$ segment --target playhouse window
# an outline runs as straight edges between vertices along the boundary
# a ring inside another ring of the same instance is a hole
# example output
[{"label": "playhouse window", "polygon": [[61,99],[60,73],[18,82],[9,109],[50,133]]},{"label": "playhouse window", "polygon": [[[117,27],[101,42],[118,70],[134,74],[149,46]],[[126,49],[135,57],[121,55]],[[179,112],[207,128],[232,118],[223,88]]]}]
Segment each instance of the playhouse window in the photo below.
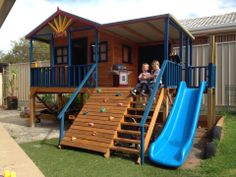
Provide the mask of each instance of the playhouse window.
[{"label": "playhouse window", "polygon": [[131,52],[132,50],[130,49],[132,48],[126,45],[123,45],[122,48],[122,62],[125,63],[131,63]]},{"label": "playhouse window", "polygon": [[67,47],[57,47],[56,49],[55,47],[55,51],[56,57],[55,55],[56,62],[54,63],[59,64],[67,64],[68,62]]},{"label": "playhouse window", "polygon": [[[99,45],[99,57],[98,62],[106,62],[108,59],[108,43],[106,42],[100,42]],[[95,44],[93,44],[95,43],[91,44],[91,62],[95,62]]]}]

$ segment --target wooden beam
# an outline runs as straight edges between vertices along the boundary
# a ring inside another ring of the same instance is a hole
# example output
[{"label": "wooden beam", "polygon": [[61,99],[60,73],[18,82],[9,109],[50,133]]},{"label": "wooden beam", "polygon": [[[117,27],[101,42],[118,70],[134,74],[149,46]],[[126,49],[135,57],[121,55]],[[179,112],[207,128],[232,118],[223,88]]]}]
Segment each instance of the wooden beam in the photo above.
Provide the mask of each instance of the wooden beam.
[{"label": "wooden beam", "polygon": [[46,102],[45,104],[45,100],[44,102],[36,93],[35,97],[47,108],[52,112],[54,112],[54,111]]},{"label": "wooden beam", "polygon": [[[208,94],[208,116],[207,125],[209,129],[210,130],[216,123],[216,101],[215,88],[208,88],[207,92]],[[210,38],[210,61],[209,63],[215,64],[216,62],[216,46],[215,35],[211,35]]]},{"label": "wooden beam", "polygon": [[62,110],[61,109],[63,106],[63,100],[62,93],[58,93],[58,110]]},{"label": "wooden beam", "polygon": [[165,106],[163,116],[163,122],[166,122],[169,112],[169,106],[168,93],[168,89],[165,89],[165,93],[164,98]]},{"label": "wooden beam", "polygon": [[131,39],[120,35],[114,32],[106,30],[103,30],[103,32],[108,34],[116,38],[118,38],[125,41],[126,42],[130,43],[134,45],[137,45],[137,41],[135,41]]},{"label": "wooden beam", "polygon": [[157,102],[155,109],[152,116],[151,122],[150,122],[148,130],[145,137],[144,149],[144,153],[147,149],[151,138],[156,121],[157,120],[160,109],[163,102],[165,89],[163,88],[161,88],[160,94],[158,99]]},{"label": "wooden beam", "polygon": [[[164,37],[164,32],[163,32],[158,28],[156,26],[149,22],[145,22],[145,23],[147,26],[157,32],[155,33]],[[169,36],[170,40],[172,40],[172,42],[175,41],[174,39]]]},{"label": "wooden beam", "polygon": [[[30,88],[31,92],[32,93],[74,93],[76,89],[76,87],[32,87]],[[88,92],[89,89],[90,93],[95,89],[93,88],[83,88],[82,87],[81,92]]]},{"label": "wooden beam", "polygon": [[153,42],[155,41],[151,39],[150,39],[147,37],[136,31],[132,29],[127,26],[123,25],[122,28],[131,33],[137,37],[142,40]]},{"label": "wooden beam", "polygon": [[35,127],[35,94],[34,94],[30,96],[30,127]]}]

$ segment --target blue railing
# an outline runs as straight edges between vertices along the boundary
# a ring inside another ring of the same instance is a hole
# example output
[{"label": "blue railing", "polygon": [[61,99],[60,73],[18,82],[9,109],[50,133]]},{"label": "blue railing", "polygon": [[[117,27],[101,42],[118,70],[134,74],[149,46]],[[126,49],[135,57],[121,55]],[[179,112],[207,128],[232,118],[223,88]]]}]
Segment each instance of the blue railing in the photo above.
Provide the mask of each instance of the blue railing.
[{"label": "blue railing", "polygon": [[[64,66],[44,67],[31,68],[31,86],[34,87],[76,87],[80,84],[90,68],[91,68],[92,64],[88,64],[90,65],[80,65]],[[91,79],[91,81],[86,83],[89,84],[85,86],[89,87],[94,86],[96,81]]]},{"label": "blue railing", "polygon": [[145,132],[145,124],[154,100],[155,95],[156,96],[158,89],[159,88],[161,79],[163,78],[164,87],[166,87],[171,88],[169,87],[177,88],[181,80],[182,76],[182,70],[181,65],[178,64],[170,61],[165,59],[162,65],[161,70],[158,76],[152,92],[151,93],[150,97],[145,109],[142,119],[140,123],[141,139],[141,151],[140,149],[141,164],[145,163],[144,162],[144,158],[145,148],[144,150],[145,138],[144,136]]},{"label": "blue railing", "polygon": [[84,87],[86,83],[92,75],[94,72],[95,74],[96,64],[93,64],[90,68],[90,69],[85,76],[79,85],[76,90],[68,101],[65,105],[61,111],[58,116],[58,119],[60,119],[60,131],[59,140],[59,144],[64,136],[64,124],[65,114],[68,109],[72,103],[76,98],[80,92],[83,87]]},{"label": "blue railing", "polygon": [[206,81],[207,83],[207,87],[215,87],[216,83],[216,65],[214,64],[210,64],[207,66],[196,66],[188,67],[187,73],[188,72],[186,80],[188,84],[188,87],[199,87],[202,81]]},{"label": "blue railing", "polygon": [[178,85],[182,79],[182,68],[181,64],[180,64],[170,61],[169,60],[166,66],[166,68],[164,72],[163,79],[163,83],[166,88],[177,88]]}]

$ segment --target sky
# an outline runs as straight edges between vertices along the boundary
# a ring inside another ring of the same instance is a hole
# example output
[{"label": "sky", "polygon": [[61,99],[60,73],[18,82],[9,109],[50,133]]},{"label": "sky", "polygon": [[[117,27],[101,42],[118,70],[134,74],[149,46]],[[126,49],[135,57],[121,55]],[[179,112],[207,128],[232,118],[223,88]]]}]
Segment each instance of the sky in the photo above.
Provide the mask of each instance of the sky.
[{"label": "sky", "polygon": [[233,12],[236,12],[236,0],[16,0],[14,5],[3,25],[0,30],[0,50],[6,52],[11,49],[11,41],[19,40],[20,37],[23,37],[35,28],[56,11],[57,7],[68,12],[91,20],[100,23],[106,23],[137,18],[169,13],[173,15],[179,20],[184,19],[193,18],[216,15]]}]

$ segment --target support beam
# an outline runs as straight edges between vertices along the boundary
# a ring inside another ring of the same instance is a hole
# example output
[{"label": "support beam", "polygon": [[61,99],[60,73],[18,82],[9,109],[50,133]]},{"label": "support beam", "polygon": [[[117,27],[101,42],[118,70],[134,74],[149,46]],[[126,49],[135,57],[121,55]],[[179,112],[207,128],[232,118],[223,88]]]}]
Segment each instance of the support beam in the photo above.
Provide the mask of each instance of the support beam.
[{"label": "support beam", "polygon": [[153,40],[147,37],[136,31],[132,29],[127,26],[123,25],[122,28],[127,31],[139,38],[140,39],[148,42],[152,41],[150,42],[155,42]]},{"label": "support beam", "polygon": [[30,95],[30,127],[35,127],[35,107],[36,109],[35,104],[35,94],[31,94],[33,95]]},{"label": "support beam", "polygon": [[164,60],[168,60],[168,56],[169,50],[168,48],[169,42],[168,38],[169,40],[169,17],[167,17],[165,18],[164,33]]},{"label": "support beam", "polygon": [[62,110],[61,109],[63,106],[63,100],[62,93],[58,93],[58,110]]},{"label": "support beam", "polygon": [[35,97],[47,108],[52,112],[54,112],[54,110],[46,103],[36,94],[35,93]]},{"label": "support beam", "polygon": [[186,40],[185,44],[186,42],[185,55],[185,79],[187,83],[188,86],[189,84],[189,72],[188,74],[189,68],[188,70],[189,65],[188,60],[189,60],[188,56],[189,54],[189,50],[188,52],[189,48],[189,39],[187,35],[185,40]]},{"label": "support beam", "polygon": [[54,37],[52,33],[51,36],[51,59],[52,63],[51,63],[53,68],[54,64],[55,66],[55,51],[54,47],[55,47],[54,41]]},{"label": "support beam", "polygon": [[[215,88],[211,87],[213,88],[208,88],[208,119],[207,123],[208,125],[209,130],[215,125],[216,121],[216,101]],[[211,35],[210,38],[210,63],[215,64],[216,62],[216,46],[215,35]]]},{"label": "support beam", "polygon": [[169,90],[165,88],[164,95],[164,100],[165,106],[163,116],[163,122],[166,122],[169,112],[169,103],[168,94]]},{"label": "support beam", "polygon": [[95,59],[96,65],[95,78],[95,82],[96,82],[95,86],[98,87],[98,67],[99,53],[99,32],[96,28],[95,33]]}]

